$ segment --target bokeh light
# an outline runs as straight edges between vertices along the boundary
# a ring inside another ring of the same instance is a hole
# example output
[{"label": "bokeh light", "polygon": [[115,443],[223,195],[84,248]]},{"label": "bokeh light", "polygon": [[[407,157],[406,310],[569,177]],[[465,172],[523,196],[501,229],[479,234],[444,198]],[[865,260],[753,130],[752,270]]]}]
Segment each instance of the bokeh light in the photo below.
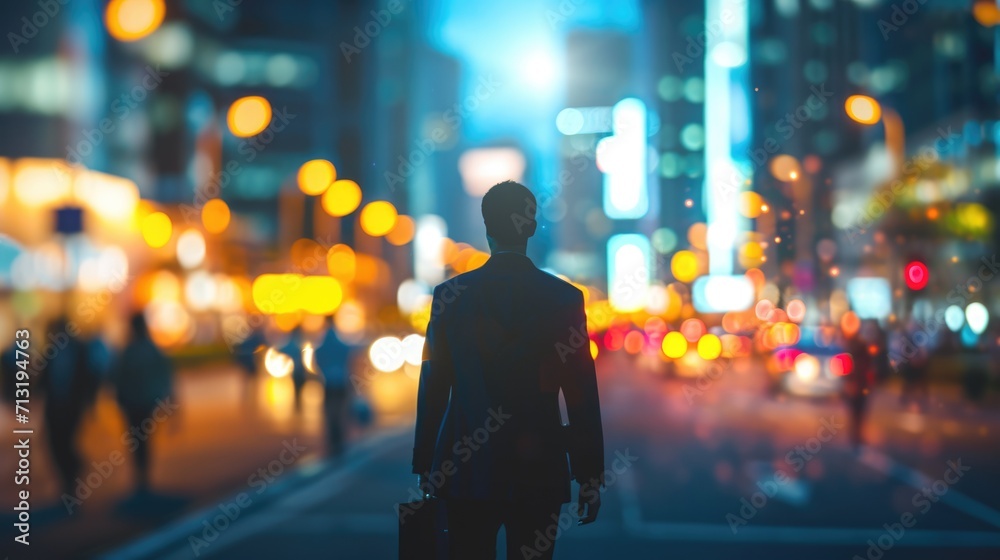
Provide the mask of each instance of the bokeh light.
[{"label": "bokeh light", "polygon": [[415,366],[420,366],[422,361],[425,338],[418,334],[410,334],[402,339],[403,356],[406,363]]},{"label": "bokeh light", "polygon": [[626,333],[623,343],[623,349],[629,354],[637,354],[641,351],[645,344],[645,337],[641,331],[633,330]]},{"label": "bokeh light", "polygon": [[13,194],[15,199],[22,204],[30,208],[51,205],[65,200],[70,196],[72,179],[71,169],[59,160],[50,160],[34,158],[23,158],[16,161],[13,167],[12,180]]},{"label": "bokeh light", "polygon": [[675,279],[681,282],[688,283],[694,280],[698,274],[698,258],[690,251],[683,250],[675,253],[671,260],[671,271]]},{"label": "bokeh light", "polygon": [[266,99],[260,96],[249,96],[238,99],[232,103],[228,110],[227,119],[228,126],[233,135],[240,137],[251,137],[265,130],[270,123],[272,115],[271,105]]},{"label": "bokeh light", "polygon": [[862,95],[851,95],[845,102],[845,111],[850,118],[860,123],[869,125],[877,123],[881,117],[881,108],[878,102],[874,99],[868,96]]},{"label": "bokeh light", "polygon": [[773,177],[781,181],[793,181],[799,178],[802,174],[801,167],[797,159],[790,155],[782,154],[776,156],[771,160],[769,168]]},{"label": "bokeh light", "polygon": [[816,380],[819,376],[820,370],[820,364],[818,358],[809,354],[803,353],[797,356],[794,361],[794,371],[796,375],[801,381],[808,382]]},{"label": "bokeh light", "polygon": [[166,12],[164,0],[112,0],[108,3],[105,13],[105,24],[110,35],[117,40],[125,42],[135,41],[147,36],[156,30],[162,23]]},{"label": "bokeh light", "polygon": [[709,360],[713,360],[719,357],[722,352],[722,346],[720,338],[713,334],[709,333],[700,337],[697,344],[697,352],[702,359]]},{"label": "bokeh light", "polygon": [[362,209],[360,217],[361,228],[369,235],[375,237],[380,237],[385,235],[393,229],[397,221],[398,215],[396,209],[390,202],[384,201],[375,201],[368,204]]},{"label": "bokeh light", "polygon": [[218,286],[214,276],[203,270],[199,270],[188,275],[184,283],[184,294],[185,300],[192,310],[197,311],[205,311],[212,307],[217,298],[218,292]]},{"label": "bokeh light", "polygon": [[360,205],[362,198],[362,192],[359,186],[355,181],[343,179],[334,181],[322,195],[321,202],[323,208],[325,212],[334,217],[343,217],[355,211]]},{"label": "bokeh light", "polygon": [[273,377],[278,378],[286,377],[290,375],[294,367],[294,362],[292,357],[287,355],[272,347],[266,350],[264,357],[264,367],[266,372]]},{"label": "bokeh light", "polygon": [[231,213],[228,204],[221,199],[216,198],[206,202],[202,209],[201,216],[203,225],[208,233],[218,234],[224,231],[228,228],[231,218]]},{"label": "bokeh light", "polygon": [[666,334],[661,345],[662,351],[667,357],[675,359],[682,357],[687,352],[688,346],[688,340],[679,332],[673,331]]},{"label": "bokeh light", "polygon": [[688,341],[693,343],[698,341],[707,331],[707,328],[704,322],[698,318],[688,318],[680,325],[680,331],[686,339]]},{"label": "bokeh light", "polygon": [[393,372],[404,366],[405,361],[405,352],[403,344],[401,340],[392,336],[380,337],[372,343],[369,349],[369,359],[373,367],[381,372]]},{"label": "bokeh light", "polygon": [[841,329],[845,336],[849,338],[854,336],[859,330],[861,325],[861,321],[857,314],[853,311],[847,311],[841,318],[840,324]]},{"label": "bokeh light", "polygon": [[401,246],[406,244],[413,240],[415,233],[415,221],[409,216],[403,215],[399,215],[393,228],[386,236],[386,240],[391,244],[397,246]]},{"label": "bokeh light", "polygon": [[853,357],[848,353],[840,353],[830,358],[830,372],[835,376],[841,376],[848,375],[853,372]]},{"label": "bokeh light", "polygon": [[194,229],[189,229],[181,234],[178,238],[176,248],[178,261],[182,267],[190,269],[199,266],[204,262],[206,255],[206,248],[205,239],[199,231]]},{"label": "bokeh light", "polygon": [[762,299],[755,306],[755,314],[758,319],[762,321],[769,321],[774,310],[774,304],[770,300]]},{"label": "bokeh light", "polygon": [[688,240],[692,247],[703,250],[707,250],[707,237],[708,231],[707,224],[703,222],[696,222],[689,227],[687,234]]},{"label": "bokeh light", "polygon": [[806,306],[802,300],[798,299],[795,299],[788,302],[786,306],[786,313],[789,319],[790,320],[796,323],[801,323],[805,317],[806,311]]},{"label": "bokeh light", "polygon": [[747,268],[759,267],[765,260],[764,250],[761,243],[754,241],[748,241],[740,246],[739,253],[739,260],[741,265]]},{"label": "bokeh light", "polygon": [[303,312],[319,315],[333,314],[341,305],[344,295],[340,282],[331,276],[305,276],[298,274],[263,274],[254,279],[251,288],[251,295],[254,306],[263,314],[280,316],[287,315],[297,315]]},{"label": "bokeh light", "polygon": [[763,204],[763,200],[759,194],[753,191],[747,191],[740,193],[740,212],[744,217],[751,218],[757,218],[761,213],[761,208]]},{"label": "bokeh light", "polygon": [[332,163],[324,159],[314,159],[303,164],[300,168],[297,175],[297,182],[299,187],[302,192],[308,195],[319,195],[325,192],[336,179],[336,169]]},{"label": "bokeh light", "polygon": [[660,253],[665,254],[669,253],[675,249],[677,244],[677,235],[669,228],[660,228],[653,232],[651,239],[652,244],[655,250]]},{"label": "bokeh light", "polygon": [[356,301],[349,300],[342,303],[342,304],[334,316],[334,323],[338,336],[346,342],[361,342],[367,322],[367,315],[364,307]]},{"label": "bokeh light", "polygon": [[1000,8],[993,0],[976,0],[972,8],[973,17],[979,24],[988,27],[992,27],[1000,25]]},{"label": "bokeh light", "polygon": [[946,308],[944,317],[946,325],[951,332],[959,332],[962,327],[965,323],[965,314],[962,308],[953,304]]},{"label": "bokeh light", "polygon": [[143,238],[148,245],[153,248],[159,248],[165,246],[170,240],[172,233],[172,223],[169,217],[163,212],[153,212],[143,219],[141,225],[141,231]]},{"label": "bokeh light", "polygon": [[343,244],[336,244],[328,250],[326,258],[328,271],[330,275],[342,281],[349,282],[354,280],[356,274],[357,264],[356,256],[354,251],[350,246]]},{"label": "bokeh light", "polygon": [[904,267],[904,280],[908,288],[912,290],[922,290],[927,284],[929,280],[929,272],[927,266],[923,263],[919,261],[911,261]]},{"label": "bokeh light", "polygon": [[985,305],[979,302],[971,302],[966,308],[965,313],[966,323],[968,327],[973,333],[977,335],[981,334],[985,331],[989,321],[989,312]]}]

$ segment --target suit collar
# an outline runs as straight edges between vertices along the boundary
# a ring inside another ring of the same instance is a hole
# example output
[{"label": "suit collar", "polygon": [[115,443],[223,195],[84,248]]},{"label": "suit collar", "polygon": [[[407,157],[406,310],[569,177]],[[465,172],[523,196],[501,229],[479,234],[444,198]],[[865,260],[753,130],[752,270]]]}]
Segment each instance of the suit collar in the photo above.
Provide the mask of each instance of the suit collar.
[{"label": "suit collar", "polygon": [[511,251],[500,251],[492,254],[486,263],[495,266],[530,267],[534,267],[533,262],[525,254]]}]

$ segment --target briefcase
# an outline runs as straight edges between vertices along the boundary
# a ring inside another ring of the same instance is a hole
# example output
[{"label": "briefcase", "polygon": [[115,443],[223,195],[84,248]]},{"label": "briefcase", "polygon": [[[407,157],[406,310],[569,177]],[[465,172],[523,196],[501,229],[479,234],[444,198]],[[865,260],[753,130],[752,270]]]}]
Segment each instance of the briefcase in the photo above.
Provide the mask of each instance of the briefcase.
[{"label": "briefcase", "polygon": [[447,525],[447,517],[444,502],[436,497],[430,496],[420,500],[396,504],[399,528],[399,560],[447,560],[449,556]]}]

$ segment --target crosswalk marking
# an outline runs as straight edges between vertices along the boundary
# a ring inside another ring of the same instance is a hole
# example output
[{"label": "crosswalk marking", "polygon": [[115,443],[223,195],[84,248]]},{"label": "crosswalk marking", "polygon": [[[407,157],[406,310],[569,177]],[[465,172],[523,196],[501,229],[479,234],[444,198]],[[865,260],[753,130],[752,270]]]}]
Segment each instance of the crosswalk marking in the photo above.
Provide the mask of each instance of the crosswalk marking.
[{"label": "crosswalk marking", "polygon": [[[933,483],[933,479],[922,473],[895,461],[887,455],[871,447],[865,447],[859,460],[863,464],[887,475],[895,478],[917,489],[928,487]],[[955,509],[995,527],[1000,528],[1000,512],[987,505],[975,500],[961,492],[952,486],[939,499]]]},{"label": "crosswalk marking", "polygon": [[[869,539],[875,539],[884,534],[883,528],[801,527],[794,526],[752,525],[742,526],[735,535],[727,524],[691,523],[681,523],[643,520],[633,473],[629,471],[619,477],[619,493],[623,508],[622,514],[625,531],[633,537],[654,540],[699,542],[768,543],[831,545],[855,544],[866,545]],[[904,538],[896,542],[898,546],[918,547],[922,546],[973,547],[1000,547],[1000,532],[908,529]]]}]

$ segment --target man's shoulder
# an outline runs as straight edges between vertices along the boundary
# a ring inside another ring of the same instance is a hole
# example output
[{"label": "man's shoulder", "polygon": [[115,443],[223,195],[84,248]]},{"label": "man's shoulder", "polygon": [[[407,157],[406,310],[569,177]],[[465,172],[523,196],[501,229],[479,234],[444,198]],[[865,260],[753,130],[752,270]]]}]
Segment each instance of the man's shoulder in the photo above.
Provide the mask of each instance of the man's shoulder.
[{"label": "man's shoulder", "polygon": [[481,281],[478,270],[473,270],[452,277],[436,285],[433,289],[433,295],[435,299],[441,299],[451,301],[467,290],[469,287],[474,285]]},{"label": "man's shoulder", "polygon": [[[529,275],[528,283],[534,286],[536,291],[544,295],[545,299],[558,303],[574,303],[583,300],[583,291],[574,284],[556,275],[533,267],[528,271],[523,272]],[[436,298],[452,300],[471,287],[483,284],[488,286],[492,280],[489,275],[484,273],[482,269],[476,269],[455,276],[435,286],[433,293]]]},{"label": "man's shoulder", "polygon": [[544,285],[551,293],[559,296],[560,300],[566,300],[575,301],[583,298],[583,292],[578,286],[567,280],[561,277],[537,268],[540,285]]}]

